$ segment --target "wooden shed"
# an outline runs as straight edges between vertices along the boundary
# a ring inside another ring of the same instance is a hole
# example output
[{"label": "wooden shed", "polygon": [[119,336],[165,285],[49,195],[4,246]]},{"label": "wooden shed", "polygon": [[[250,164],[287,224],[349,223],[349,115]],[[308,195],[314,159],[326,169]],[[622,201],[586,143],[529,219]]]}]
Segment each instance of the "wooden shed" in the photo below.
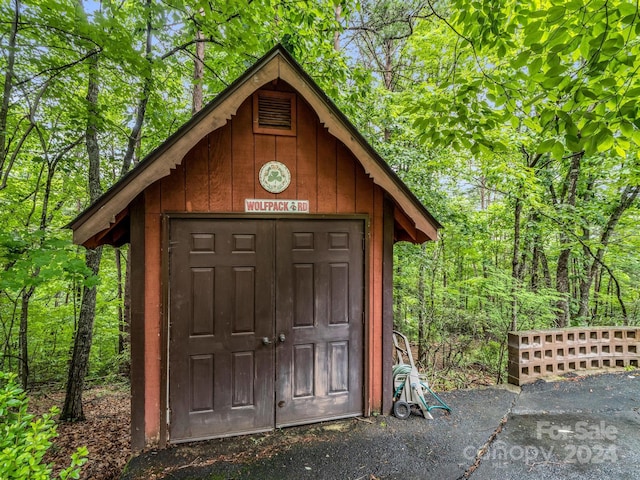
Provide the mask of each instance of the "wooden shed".
[{"label": "wooden shed", "polygon": [[74,242],[87,246],[131,244],[131,348],[132,444],[134,448],[270,430],[279,427],[390,411],[392,398],[391,359],[393,243],[402,239],[417,243],[436,239],[439,224],[282,46],[276,46],[72,222]]}]

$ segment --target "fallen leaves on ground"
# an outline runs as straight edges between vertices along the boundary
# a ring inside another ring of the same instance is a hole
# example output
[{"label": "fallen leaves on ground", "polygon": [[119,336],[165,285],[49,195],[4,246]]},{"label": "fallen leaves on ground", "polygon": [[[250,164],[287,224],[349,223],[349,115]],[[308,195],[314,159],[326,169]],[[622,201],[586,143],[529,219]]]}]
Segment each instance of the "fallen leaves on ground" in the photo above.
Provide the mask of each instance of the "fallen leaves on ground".
[{"label": "fallen leaves on ground", "polygon": [[[82,468],[80,478],[84,480],[113,480],[118,478],[131,455],[130,440],[130,399],[128,387],[110,385],[86,390],[83,395],[83,409],[87,420],[82,422],[59,422],[57,427],[58,437],[54,439],[53,444],[43,460],[54,465],[54,473],[69,465],[71,455],[78,447],[87,446],[89,453],[87,462]],[[64,392],[37,392],[30,395],[30,410],[37,414],[45,413],[53,406],[61,407],[64,401]]]}]

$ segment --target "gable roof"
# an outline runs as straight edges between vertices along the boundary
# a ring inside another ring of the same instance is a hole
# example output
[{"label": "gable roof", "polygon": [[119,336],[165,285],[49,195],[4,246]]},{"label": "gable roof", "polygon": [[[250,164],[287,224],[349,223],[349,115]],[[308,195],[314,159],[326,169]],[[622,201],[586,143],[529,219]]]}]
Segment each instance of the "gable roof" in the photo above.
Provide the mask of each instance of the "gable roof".
[{"label": "gable roof", "polygon": [[100,233],[109,229],[123,218],[122,213],[139,193],[159,179],[169,175],[171,170],[181,163],[188,152],[205,136],[226,124],[244,101],[259,88],[271,81],[281,79],[295,89],[310,105],[329,132],[349,148],[375,183],[384,189],[405,214],[400,223],[416,232],[415,241],[436,240],[438,230],[441,226],[396,174],[289,53],[281,45],[277,45],[258,61],[152,152],[71,222],[66,227],[73,229],[73,241],[77,244],[84,244]]}]

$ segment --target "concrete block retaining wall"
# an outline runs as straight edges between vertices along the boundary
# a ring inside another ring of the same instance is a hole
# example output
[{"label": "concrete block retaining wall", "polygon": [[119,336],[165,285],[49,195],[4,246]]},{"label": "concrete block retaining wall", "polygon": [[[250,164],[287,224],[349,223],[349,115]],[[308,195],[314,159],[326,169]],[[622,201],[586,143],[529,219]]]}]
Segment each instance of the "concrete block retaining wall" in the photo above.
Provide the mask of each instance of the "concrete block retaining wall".
[{"label": "concrete block retaining wall", "polygon": [[586,327],[582,328],[572,328],[510,332],[508,338],[508,351],[509,355],[508,374],[509,383],[519,385],[533,382],[542,377],[550,375],[560,375],[573,371],[614,367],[638,367],[640,362],[640,327]]}]

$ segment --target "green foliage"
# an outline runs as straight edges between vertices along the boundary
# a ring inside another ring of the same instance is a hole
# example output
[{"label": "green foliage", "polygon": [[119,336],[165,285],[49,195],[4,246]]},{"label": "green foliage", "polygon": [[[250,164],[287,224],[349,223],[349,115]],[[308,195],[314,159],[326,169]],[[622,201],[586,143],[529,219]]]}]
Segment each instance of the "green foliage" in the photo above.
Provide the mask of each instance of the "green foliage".
[{"label": "green foliage", "polygon": [[[426,76],[405,103],[405,110],[424,145],[450,150],[444,157],[461,156],[468,159],[467,166],[459,164],[460,171],[443,175],[455,191],[469,198],[469,193],[480,192],[480,209],[484,211],[487,197],[503,206],[502,212],[486,210],[488,217],[501,218],[503,235],[514,236],[515,223],[503,221],[519,204],[522,257],[518,260],[526,266],[541,259],[532,255],[533,247],[553,261],[566,250],[578,266],[572,281],[593,281],[593,272],[618,259],[606,253],[620,213],[633,216],[638,180],[638,124],[632,105],[637,103],[637,74],[639,45],[635,33],[640,20],[628,2],[534,2],[513,0],[489,3],[457,1],[436,5],[433,16],[419,25],[408,47],[418,59],[443,74]],[[545,279],[548,283],[568,274],[552,263]],[[624,304],[637,296],[628,288],[628,294],[617,299],[624,317]],[[571,317],[576,316],[581,299],[573,295]],[[511,260],[505,255],[503,267]],[[531,272],[536,282],[540,274]],[[543,235],[546,244],[538,245]],[[467,184],[466,193],[459,186]]]},{"label": "green foliage", "polygon": [[466,145],[476,154],[482,147],[495,151],[500,146],[490,139],[492,131],[503,125],[516,129],[524,126],[537,136],[537,153],[549,153],[558,161],[567,152],[583,151],[589,156],[611,150],[623,158],[633,146],[640,145],[640,127],[637,123],[637,101],[640,89],[636,72],[640,63],[640,46],[637,41],[640,22],[634,5],[625,0],[587,2],[535,2],[515,0],[506,0],[492,3],[452,1],[448,23],[459,38],[452,38],[462,66],[474,66],[469,70],[450,76],[441,86],[449,95],[455,115],[425,117],[418,112],[438,113],[439,96],[426,96],[413,110],[418,124],[426,127],[425,139],[441,144],[450,140],[450,133],[455,126],[473,126],[473,133]]},{"label": "green foliage", "polygon": [[[133,125],[146,98],[143,128],[134,145],[134,164],[159,145],[190,116],[196,31],[205,40],[204,102],[212,99],[274,44],[281,41],[389,163],[444,226],[439,243],[395,246],[395,321],[399,327],[432,348],[460,353],[462,364],[472,364],[475,345],[483,345],[476,358],[497,374],[504,349],[504,334],[514,320],[519,328],[541,328],[556,325],[559,301],[568,301],[570,325],[640,322],[640,274],[637,189],[640,182],[640,149],[639,18],[635,4],[622,0],[532,2],[519,0],[430,2],[390,0],[250,1],[102,1],[84,9],[72,0],[30,1],[0,3],[0,21],[9,28],[17,4],[20,8],[15,49],[8,48],[8,35],[0,46],[0,73],[11,84],[0,156],[0,369],[17,370],[22,302],[28,294],[28,351],[31,382],[63,381],[84,287],[99,285],[89,379],[114,379],[128,355],[119,348],[123,299],[117,294],[119,279],[111,248],[105,250],[99,277],[89,276],[81,253],[61,228],[88,205],[86,136],[88,63],[97,55],[98,102],[96,108],[103,190],[120,179]],[[565,275],[570,291],[558,293],[557,283]],[[566,271],[560,271],[560,254],[570,252]],[[12,76],[7,74],[11,52],[16,54]],[[514,273],[514,254],[521,271]]]},{"label": "green foliage", "polygon": [[[52,417],[58,413],[55,408],[39,418],[28,412],[28,400],[26,394],[15,382],[15,375],[0,372],[0,478],[7,480],[48,480],[53,478],[51,465],[43,463],[43,457],[52,445],[52,439],[56,437],[56,424]],[[86,447],[81,447],[72,455],[70,465],[64,469],[55,477],[63,480],[79,478],[81,466],[85,463],[88,452]]]},{"label": "green foliage", "polygon": [[503,370],[505,366],[504,357],[505,344],[494,340],[490,340],[482,343],[477,350],[475,350],[471,356],[471,360],[485,366],[491,373],[495,375]]},{"label": "green foliage", "polygon": [[[209,101],[276,43],[287,40],[294,56],[340,104],[349,105],[360,93],[342,87],[353,77],[342,52],[333,50],[333,35],[342,30],[353,6],[350,2],[333,0],[284,2],[273,0],[213,2],[203,1],[144,2],[127,0],[80,3],[71,0],[1,2],[0,20],[9,32],[17,9],[16,48],[9,48],[8,36],[0,46],[0,78],[10,83],[6,111],[0,109],[0,120],[6,117],[6,127],[0,127],[0,212],[0,369],[16,370],[21,361],[21,309],[28,308],[26,331],[30,383],[65,381],[69,352],[78,320],[83,288],[99,285],[88,381],[113,380],[127,361],[127,346],[121,352],[120,339],[124,326],[119,323],[124,301],[118,294],[118,281],[123,287],[126,271],[126,260],[119,279],[111,249],[105,249],[99,276],[91,276],[85,266],[83,250],[74,246],[64,226],[88,205],[88,162],[85,141],[87,122],[87,68],[97,58],[98,101],[95,109],[103,191],[119,179],[124,169],[122,160],[129,146],[132,126],[140,112],[141,99],[146,96],[144,124],[134,148],[133,164],[155,148],[190,117],[196,32],[201,32],[205,42],[204,100]],[[10,54],[15,54],[12,74],[8,73]]]},{"label": "green foliage", "polygon": [[[41,230],[33,232],[0,232],[0,258],[5,265],[11,265],[11,269],[0,278],[0,290],[16,292],[26,286],[38,286],[56,280],[62,280],[68,282],[80,281],[90,273],[76,251],[67,238],[57,238]],[[97,278],[89,278],[84,284],[89,285],[96,284]],[[37,275],[32,274],[37,271]]]}]

